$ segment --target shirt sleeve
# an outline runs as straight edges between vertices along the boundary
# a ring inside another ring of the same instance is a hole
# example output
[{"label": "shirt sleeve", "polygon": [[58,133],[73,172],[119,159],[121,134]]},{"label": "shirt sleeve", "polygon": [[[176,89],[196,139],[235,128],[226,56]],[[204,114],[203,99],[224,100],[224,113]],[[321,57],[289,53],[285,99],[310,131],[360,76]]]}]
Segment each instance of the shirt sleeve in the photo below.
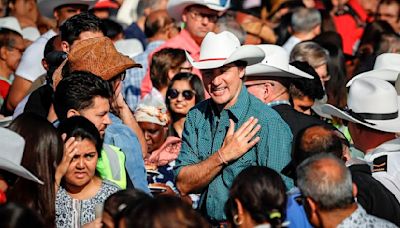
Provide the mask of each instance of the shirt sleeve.
[{"label": "shirt sleeve", "polygon": [[40,76],[46,73],[45,69],[44,68],[41,63],[41,61],[43,58],[43,53],[46,43],[47,42],[34,42],[25,50],[23,54],[20,62],[17,68],[15,75],[17,75],[25,79],[33,82],[35,80]]}]

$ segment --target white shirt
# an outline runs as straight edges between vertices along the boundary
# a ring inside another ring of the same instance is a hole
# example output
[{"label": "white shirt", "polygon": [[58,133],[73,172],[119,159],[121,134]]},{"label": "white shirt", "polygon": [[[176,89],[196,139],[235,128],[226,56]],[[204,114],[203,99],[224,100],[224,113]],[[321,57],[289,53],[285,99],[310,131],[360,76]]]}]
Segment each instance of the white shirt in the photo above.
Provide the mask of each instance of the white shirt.
[{"label": "white shirt", "polygon": [[295,45],[301,42],[301,40],[294,36],[291,36],[283,45],[282,47],[286,50],[289,55],[290,55],[291,52]]},{"label": "white shirt", "polygon": [[41,64],[44,54],[43,54],[45,46],[48,40],[58,34],[54,31],[50,30],[41,36],[25,50],[23,54],[20,62],[18,66],[15,74],[23,78],[32,82],[42,75],[46,73],[46,71]]}]

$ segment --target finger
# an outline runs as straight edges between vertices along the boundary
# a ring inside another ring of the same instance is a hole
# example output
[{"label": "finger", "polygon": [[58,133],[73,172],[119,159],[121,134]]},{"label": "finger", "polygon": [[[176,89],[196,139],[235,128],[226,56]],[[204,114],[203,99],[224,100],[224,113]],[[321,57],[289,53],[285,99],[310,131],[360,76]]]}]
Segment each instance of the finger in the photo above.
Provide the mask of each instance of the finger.
[{"label": "finger", "polygon": [[246,136],[245,137],[245,141],[247,142],[251,140],[261,128],[261,125],[258,125],[252,129],[250,133]]},{"label": "finger", "polygon": [[238,135],[241,135],[243,131],[254,119],[254,117],[250,117],[247,121],[242,124],[235,133]]},{"label": "finger", "polygon": [[260,137],[258,136],[256,137],[247,144],[246,152],[247,151],[248,151],[260,141]]},{"label": "finger", "polygon": [[230,136],[234,134],[234,132],[235,124],[233,120],[229,119],[230,125],[228,130],[226,136]]},{"label": "finger", "polygon": [[258,119],[257,118],[253,118],[246,126],[243,126],[243,130],[242,128],[240,135],[238,136],[245,137],[253,130],[253,129],[257,124],[258,123]]}]

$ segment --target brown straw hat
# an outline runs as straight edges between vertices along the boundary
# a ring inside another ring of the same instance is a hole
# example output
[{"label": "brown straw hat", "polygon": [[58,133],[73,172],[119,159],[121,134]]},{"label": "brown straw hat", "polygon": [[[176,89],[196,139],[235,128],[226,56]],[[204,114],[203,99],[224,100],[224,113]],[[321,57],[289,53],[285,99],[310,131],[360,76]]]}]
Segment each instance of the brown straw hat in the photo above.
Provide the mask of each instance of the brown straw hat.
[{"label": "brown straw hat", "polygon": [[[136,63],[127,56],[123,55],[117,51],[112,41],[107,37],[102,37],[100,38],[93,38],[77,41],[72,47],[67,60],[70,68],[70,72],[77,71],[85,71],[90,72],[98,76],[107,81],[119,74],[130,68],[137,67],[141,67],[141,65]],[[54,73],[53,77],[55,86],[62,79],[61,70],[65,63],[65,61]]]}]

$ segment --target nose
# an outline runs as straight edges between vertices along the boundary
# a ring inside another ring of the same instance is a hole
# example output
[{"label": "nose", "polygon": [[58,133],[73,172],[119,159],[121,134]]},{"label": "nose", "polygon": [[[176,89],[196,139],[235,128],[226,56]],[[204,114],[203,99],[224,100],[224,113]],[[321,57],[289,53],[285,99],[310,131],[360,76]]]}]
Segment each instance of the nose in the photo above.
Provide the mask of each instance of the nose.
[{"label": "nose", "polygon": [[77,162],[76,168],[77,167],[79,169],[83,169],[84,168],[84,164],[83,157],[79,158],[79,160]]},{"label": "nose", "polygon": [[180,93],[177,98],[177,101],[183,101],[184,100],[183,93]]},{"label": "nose", "polygon": [[148,132],[149,131],[144,131],[144,136],[146,141],[149,140],[150,140],[150,136]]},{"label": "nose", "polygon": [[109,114],[106,114],[104,118],[103,123],[106,125],[110,125],[112,122],[109,116]]}]

